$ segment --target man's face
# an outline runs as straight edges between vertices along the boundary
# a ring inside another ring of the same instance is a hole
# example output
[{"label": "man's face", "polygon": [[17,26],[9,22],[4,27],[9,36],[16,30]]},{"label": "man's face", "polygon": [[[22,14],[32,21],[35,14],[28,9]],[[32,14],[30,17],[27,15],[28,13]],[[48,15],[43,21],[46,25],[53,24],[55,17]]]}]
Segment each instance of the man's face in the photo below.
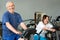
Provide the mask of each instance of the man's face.
[{"label": "man's face", "polygon": [[47,16],[45,20],[44,19],[44,24],[47,24],[49,22],[49,18]]},{"label": "man's face", "polygon": [[14,3],[8,3],[7,9],[8,11],[13,13],[15,8],[15,7]]}]

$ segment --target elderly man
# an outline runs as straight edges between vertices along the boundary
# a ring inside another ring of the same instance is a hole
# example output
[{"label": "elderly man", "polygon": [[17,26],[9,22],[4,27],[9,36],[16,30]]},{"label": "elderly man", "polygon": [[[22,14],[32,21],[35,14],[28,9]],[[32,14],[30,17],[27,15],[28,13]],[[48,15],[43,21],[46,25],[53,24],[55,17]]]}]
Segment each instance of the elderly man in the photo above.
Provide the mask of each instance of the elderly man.
[{"label": "elderly man", "polygon": [[2,34],[2,39],[5,40],[18,40],[19,37],[20,39],[20,34],[21,34],[23,33],[17,30],[18,25],[20,25],[25,31],[27,28],[25,24],[24,24],[22,19],[20,15],[18,13],[14,12],[15,6],[13,2],[10,1],[6,3],[6,6],[7,10],[4,14],[2,18],[2,31],[3,29]]}]

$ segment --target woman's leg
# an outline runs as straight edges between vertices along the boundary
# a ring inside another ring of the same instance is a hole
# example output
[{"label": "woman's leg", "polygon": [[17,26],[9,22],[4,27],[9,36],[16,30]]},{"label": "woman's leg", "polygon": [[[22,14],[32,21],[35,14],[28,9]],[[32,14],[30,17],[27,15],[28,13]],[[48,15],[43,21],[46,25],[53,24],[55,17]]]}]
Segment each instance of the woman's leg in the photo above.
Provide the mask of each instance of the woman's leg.
[{"label": "woman's leg", "polygon": [[40,35],[40,40],[47,40],[47,38],[45,37],[41,37]]}]

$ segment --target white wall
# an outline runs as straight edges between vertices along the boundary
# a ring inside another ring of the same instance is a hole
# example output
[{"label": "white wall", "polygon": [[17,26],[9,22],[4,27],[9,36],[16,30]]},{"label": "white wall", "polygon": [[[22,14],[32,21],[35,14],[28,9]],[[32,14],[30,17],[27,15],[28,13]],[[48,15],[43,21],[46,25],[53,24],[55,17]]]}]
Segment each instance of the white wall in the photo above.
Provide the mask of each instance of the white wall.
[{"label": "white wall", "polygon": [[[41,11],[47,13],[49,15],[54,17],[60,15],[60,0],[11,0],[14,1],[16,7],[15,11],[16,9],[16,12],[20,13],[23,19],[29,19],[34,17],[35,10],[36,11]],[[2,20],[2,16],[3,14],[6,10],[5,5],[7,1],[11,1],[9,0],[0,0],[0,20]]]}]

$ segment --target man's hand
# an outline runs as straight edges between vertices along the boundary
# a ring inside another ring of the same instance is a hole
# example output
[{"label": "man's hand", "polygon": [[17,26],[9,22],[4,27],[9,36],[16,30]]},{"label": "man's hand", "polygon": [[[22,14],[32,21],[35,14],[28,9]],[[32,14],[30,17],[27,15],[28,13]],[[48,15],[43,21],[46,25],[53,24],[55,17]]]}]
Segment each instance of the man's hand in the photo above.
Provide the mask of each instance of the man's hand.
[{"label": "man's hand", "polygon": [[17,31],[16,34],[20,34],[21,36],[22,32],[18,31]]}]

